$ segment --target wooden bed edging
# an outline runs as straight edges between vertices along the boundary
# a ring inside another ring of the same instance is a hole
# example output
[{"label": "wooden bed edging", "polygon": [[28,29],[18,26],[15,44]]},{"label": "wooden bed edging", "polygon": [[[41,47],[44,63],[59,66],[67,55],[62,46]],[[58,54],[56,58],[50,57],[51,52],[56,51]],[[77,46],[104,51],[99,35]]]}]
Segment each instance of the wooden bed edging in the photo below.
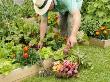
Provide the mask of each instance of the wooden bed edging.
[{"label": "wooden bed edging", "polygon": [[26,66],[23,68],[19,68],[14,70],[9,74],[5,76],[6,75],[0,75],[0,82],[19,82],[26,78],[27,77],[32,76],[38,74],[39,68],[39,66],[35,65],[31,65],[33,66]]},{"label": "wooden bed edging", "polygon": [[102,40],[94,38],[90,38],[90,39],[89,43],[93,45],[94,45],[105,48],[106,47],[110,47],[110,39],[106,40]]}]

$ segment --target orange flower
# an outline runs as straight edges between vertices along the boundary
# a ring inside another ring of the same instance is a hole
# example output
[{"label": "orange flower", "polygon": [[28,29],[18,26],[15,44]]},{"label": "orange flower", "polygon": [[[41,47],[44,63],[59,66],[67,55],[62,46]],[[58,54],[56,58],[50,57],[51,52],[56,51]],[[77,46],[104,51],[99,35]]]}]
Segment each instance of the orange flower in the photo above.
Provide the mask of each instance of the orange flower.
[{"label": "orange flower", "polygon": [[97,36],[101,34],[100,33],[99,31],[95,31],[97,32],[95,33]]},{"label": "orange flower", "polygon": [[108,28],[105,26],[101,26],[100,30],[104,30]]},{"label": "orange flower", "polygon": [[27,52],[29,48],[26,46],[23,48],[24,52]]}]

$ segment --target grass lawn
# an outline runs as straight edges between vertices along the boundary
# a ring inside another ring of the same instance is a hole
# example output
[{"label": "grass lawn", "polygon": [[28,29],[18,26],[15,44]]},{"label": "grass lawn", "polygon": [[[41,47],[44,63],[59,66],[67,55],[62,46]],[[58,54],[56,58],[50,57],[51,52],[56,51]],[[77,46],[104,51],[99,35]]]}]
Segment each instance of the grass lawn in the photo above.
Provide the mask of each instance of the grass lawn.
[{"label": "grass lawn", "polygon": [[103,49],[103,48],[92,46],[79,46],[79,49],[87,54],[87,56],[92,63],[94,68],[92,69],[85,69],[80,71],[79,76],[78,78],[73,78],[75,77],[65,80],[67,79],[59,79],[52,77],[54,76],[46,77],[39,77],[35,76],[27,79],[22,82],[110,82],[110,47],[108,48]]}]

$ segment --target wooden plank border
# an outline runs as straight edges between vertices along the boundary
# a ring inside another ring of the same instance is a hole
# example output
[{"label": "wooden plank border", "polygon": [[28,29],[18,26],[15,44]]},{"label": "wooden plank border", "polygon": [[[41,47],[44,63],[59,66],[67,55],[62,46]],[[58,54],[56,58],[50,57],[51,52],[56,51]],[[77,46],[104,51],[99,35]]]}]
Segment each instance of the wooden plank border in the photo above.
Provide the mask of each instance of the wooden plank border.
[{"label": "wooden plank border", "polygon": [[0,82],[19,82],[24,79],[30,76],[32,76],[38,74],[39,68],[39,66],[35,65],[31,66],[29,66],[31,67],[27,66],[23,68],[19,68],[14,70],[9,74],[5,76],[4,75],[0,75]]},{"label": "wooden plank border", "polygon": [[94,45],[105,48],[106,47],[110,47],[110,39],[108,40],[102,40],[94,38],[90,38],[89,43],[91,44],[89,45]]}]

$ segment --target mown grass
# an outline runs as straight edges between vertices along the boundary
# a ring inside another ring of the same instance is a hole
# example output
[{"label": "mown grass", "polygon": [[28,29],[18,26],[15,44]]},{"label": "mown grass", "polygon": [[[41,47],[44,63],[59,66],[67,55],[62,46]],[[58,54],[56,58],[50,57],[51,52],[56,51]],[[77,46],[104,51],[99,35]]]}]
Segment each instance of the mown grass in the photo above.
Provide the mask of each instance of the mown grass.
[{"label": "mown grass", "polygon": [[88,58],[92,63],[93,65],[93,69],[84,69],[80,71],[79,76],[78,78],[73,78],[75,77],[68,79],[58,79],[52,76],[48,77],[39,77],[35,76],[27,79],[22,82],[110,82],[110,47],[108,48],[102,48],[94,46],[85,46],[79,45],[81,46],[76,46],[80,49],[78,50],[85,52]]}]

